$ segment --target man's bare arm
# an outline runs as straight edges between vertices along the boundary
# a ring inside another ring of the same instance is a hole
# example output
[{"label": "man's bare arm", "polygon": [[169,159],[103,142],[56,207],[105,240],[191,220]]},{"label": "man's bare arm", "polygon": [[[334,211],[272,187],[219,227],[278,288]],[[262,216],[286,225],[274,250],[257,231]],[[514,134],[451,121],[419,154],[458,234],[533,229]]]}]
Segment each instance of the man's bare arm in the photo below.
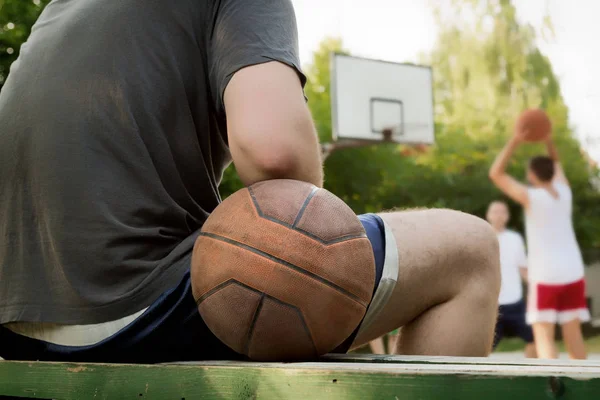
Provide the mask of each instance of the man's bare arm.
[{"label": "man's bare arm", "polygon": [[527,207],[529,202],[526,186],[521,183],[506,173],[506,168],[511,157],[521,141],[520,137],[516,136],[513,136],[496,158],[489,172],[489,177],[494,184],[508,196],[525,207]]},{"label": "man's bare arm", "polygon": [[238,173],[245,185],[250,185],[256,182],[271,179],[292,179],[309,182],[321,188],[323,181],[321,153],[315,128],[304,98],[301,83],[295,70],[282,63],[276,62],[267,63],[243,68],[233,76],[225,91],[224,100],[227,119],[228,137],[232,157]]}]

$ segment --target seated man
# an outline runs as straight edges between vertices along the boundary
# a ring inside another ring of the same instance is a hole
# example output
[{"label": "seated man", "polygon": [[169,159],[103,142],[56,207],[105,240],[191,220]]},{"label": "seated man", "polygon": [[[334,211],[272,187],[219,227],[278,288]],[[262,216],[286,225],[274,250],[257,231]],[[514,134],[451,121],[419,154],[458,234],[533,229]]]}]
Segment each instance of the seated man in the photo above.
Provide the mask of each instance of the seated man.
[{"label": "seated man", "polygon": [[[74,360],[120,362],[151,362],[239,358],[209,331],[198,313],[190,288],[189,272],[192,247],[207,216],[220,202],[218,187],[224,170],[232,160],[245,185],[268,179],[287,178],[323,185],[319,143],[303,94],[304,77],[299,66],[296,24],[291,0],[214,0],[198,2],[157,0],[143,4],[133,0],[82,0],[75,2],[51,2],[41,15],[0,93],[0,358],[30,360]],[[407,354],[486,356],[491,350],[499,287],[499,263],[496,237],[487,222],[455,211],[435,210],[362,216],[370,238],[381,239],[375,257],[393,273],[385,275],[387,293],[369,324],[362,326],[353,344],[358,345],[404,325],[399,350]]]},{"label": "seated man", "polygon": [[524,243],[520,234],[506,228],[510,216],[508,205],[502,201],[494,201],[488,206],[487,218],[497,235],[500,248],[501,278],[501,288],[499,298],[499,314],[494,341],[494,349],[504,337],[519,337],[525,341],[525,357],[530,358],[535,358],[536,354],[531,327],[526,324],[525,315],[525,306],[523,298],[522,280],[527,282],[527,263]]}]

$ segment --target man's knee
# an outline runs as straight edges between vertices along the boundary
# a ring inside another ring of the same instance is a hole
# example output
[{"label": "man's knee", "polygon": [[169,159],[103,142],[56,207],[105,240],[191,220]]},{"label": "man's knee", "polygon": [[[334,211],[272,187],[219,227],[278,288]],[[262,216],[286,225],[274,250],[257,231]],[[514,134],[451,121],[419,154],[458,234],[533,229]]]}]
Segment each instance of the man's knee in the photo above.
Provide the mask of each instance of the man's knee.
[{"label": "man's knee", "polygon": [[449,210],[435,210],[438,214],[438,220],[446,227],[450,240],[446,243],[448,256],[451,260],[453,272],[462,276],[466,285],[472,290],[481,289],[482,296],[492,298],[496,301],[500,288],[500,271],[499,246],[496,234],[486,221],[478,217],[461,212]]},{"label": "man's knee", "polygon": [[457,233],[462,236],[461,242],[456,250],[460,252],[457,255],[459,262],[463,263],[468,280],[472,282],[471,289],[480,292],[481,297],[489,298],[495,303],[499,295],[501,279],[500,270],[499,244],[496,234],[488,223],[482,219],[468,214],[459,213],[456,217],[458,229]]},{"label": "man's knee", "polygon": [[407,243],[425,254],[411,254],[404,251],[404,259],[408,262],[416,262],[425,258],[428,264],[436,265],[436,276],[446,280],[448,285],[458,289],[465,283],[475,280],[481,281],[486,287],[487,293],[494,293],[498,294],[500,285],[499,247],[497,237],[490,225],[482,219],[475,216],[458,211],[443,209],[430,209],[426,210],[411,210],[386,214],[381,215],[396,234],[400,244],[406,247]]}]

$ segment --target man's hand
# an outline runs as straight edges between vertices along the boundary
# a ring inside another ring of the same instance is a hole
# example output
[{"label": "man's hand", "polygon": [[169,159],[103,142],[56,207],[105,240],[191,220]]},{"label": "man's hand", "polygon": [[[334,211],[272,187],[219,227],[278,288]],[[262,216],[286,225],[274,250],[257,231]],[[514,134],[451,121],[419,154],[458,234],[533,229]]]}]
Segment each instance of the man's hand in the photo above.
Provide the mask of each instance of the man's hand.
[{"label": "man's hand", "polygon": [[322,163],[318,139],[310,113],[306,105],[299,78],[295,70],[277,61],[243,68],[233,76],[225,91],[224,99],[227,121],[229,146],[236,169],[244,184],[248,186],[259,181],[274,179],[292,179],[309,182],[321,188],[323,182]]}]

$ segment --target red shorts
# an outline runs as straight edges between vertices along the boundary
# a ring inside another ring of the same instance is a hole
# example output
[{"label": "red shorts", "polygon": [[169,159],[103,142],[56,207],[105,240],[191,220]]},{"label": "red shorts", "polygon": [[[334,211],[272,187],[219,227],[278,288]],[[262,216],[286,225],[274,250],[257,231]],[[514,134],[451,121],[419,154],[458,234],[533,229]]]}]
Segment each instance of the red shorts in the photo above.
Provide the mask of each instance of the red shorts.
[{"label": "red shorts", "polygon": [[585,279],[567,284],[552,284],[534,283],[530,284],[526,319],[528,324],[539,322],[558,323],[563,324],[578,319],[582,322],[586,322],[590,320],[590,315],[587,306],[585,294]]}]

